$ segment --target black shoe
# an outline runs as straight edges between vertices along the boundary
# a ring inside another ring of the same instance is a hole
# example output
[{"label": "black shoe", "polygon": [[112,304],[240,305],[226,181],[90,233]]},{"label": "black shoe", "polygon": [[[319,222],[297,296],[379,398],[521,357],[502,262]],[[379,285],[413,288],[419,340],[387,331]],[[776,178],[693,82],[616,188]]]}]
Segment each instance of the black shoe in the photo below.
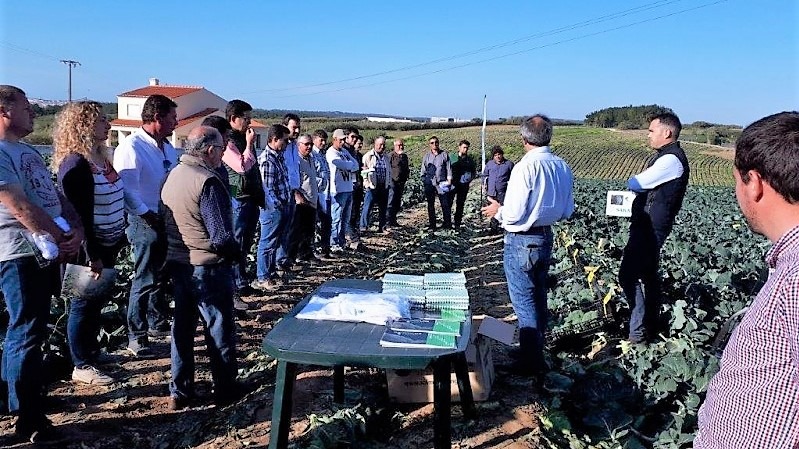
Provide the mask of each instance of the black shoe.
[{"label": "black shoe", "polygon": [[175,396],[170,396],[167,402],[167,406],[168,410],[173,411],[178,411],[188,407],[189,403],[189,399],[187,397]]},{"label": "black shoe", "polygon": [[53,444],[64,440],[65,436],[46,418],[43,418],[35,423],[21,422],[18,419],[15,429],[15,436],[20,441],[25,441],[34,444]]},{"label": "black shoe", "polygon": [[246,311],[250,309],[250,304],[247,304],[249,303],[243,301],[237,294],[233,299],[234,299],[233,306],[234,304],[234,310],[239,311]]},{"label": "black shoe", "polygon": [[171,335],[171,331],[169,328],[163,329],[164,328],[159,328],[157,329],[152,329],[147,332],[148,337],[157,339],[169,337]]},{"label": "black shoe", "polygon": [[261,293],[250,286],[248,285],[238,290],[238,295],[242,297],[256,296],[260,294]]}]

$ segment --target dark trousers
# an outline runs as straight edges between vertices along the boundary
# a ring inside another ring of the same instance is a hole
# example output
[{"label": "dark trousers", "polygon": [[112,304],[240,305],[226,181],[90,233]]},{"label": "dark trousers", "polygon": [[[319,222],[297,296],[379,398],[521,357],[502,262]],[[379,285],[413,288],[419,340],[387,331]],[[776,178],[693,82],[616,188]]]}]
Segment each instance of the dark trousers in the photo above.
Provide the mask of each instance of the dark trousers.
[{"label": "dark trousers", "polygon": [[234,237],[241,251],[241,257],[233,265],[233,274],[236,288],[240,290],[248,286],[250,280],[247,274],[247,255],[250,253],[254,239],[255,232],[258,225],[260,209],[254,201],[248,200],[243,200],[234,202],[233,213]]},{"label": "dark trousers", "polygon": [[454,188],[451,192],[451,202],[454,202],[455,206],[454,217],[454,226],[461,226],[462,222],[464,207],[469,188],[469,184],[462,184],[457,182],[453,184]]},{"label": "dark trousers", "polygon": [[316,217],[316,208],[307,203],[296,205],[293,226],[290,230],[288,260],[293,261],[298,258],[303,259],[307,259],[314,255],[312,247]]},{"label": "dark trousers", "polygon": [[45,419],[43,396],[44,371],[42,367],[42,346],[48,334],[47,326],[50,313],[51,298],[54,292],[54,286],[58,285],[59,265],[53,264],[41,269],[34,257],[24,257],[0,262],[0,289],[4,298],[9,320],[2,355],[2,379],[7,383],[8,393],[8,408],[10,412],[18,415],[17,428],[40,425]]},{"label": "dark trousers", "polygon": [[237,373],[235,331],[235,324],[233,308],[233,281],[230,267],[224,263],[202,266],[195,266],[170,261],[167,266],[174,285],[175,297],[175,317],[172,328],[171,349],[171,369],[170,394],[175,397],[191,397],[194,393],[194,339],[198,317],[202,318],[207,353],[214,385],[214,392],[217,397],[223,397],[233,392]]},{"label": "dark trousers", "polygon": [[[75,367],[82,367],[88,365],[93,365],[100,350],[98,339],[101,323],[101,310],[107,303],[110,297],[103,300],[75,297],[69,298],[69,315],[67,321],[67,334],[70,353]],[[99,246],[98,250],[100,260],[105,268],[113,268],[122,245],[117,245],[111,247]]]},{"label": "dark trousers", "polygon": [[435,229],[436,227],[435,198],[438,197],[442,210],[443,220],[442,227],[449,228],[452,226],[451,217],[451,206],[449,193],[439,194],[437,188],[431,184],[424,184],[424,191],[427,202],[427,207],[429,224],[429,228]]},{"label": "dark trousers", "polygon": [[[500,232],[500,224],[493,216],[490,220],[490,229],[492,233],[496,233]],[[488,195],[496,200],[500,205],[504,205],[505,192],[504,191],[500,192],[497,192],[496,195]]]},{"label": "dark trousers", "polygon": [[405,182],[393,182],[388,191],[388,199],[387,222],[390,224],[397,224],[397,215],[402,209],[402,199],[405,187]]},{"label": "dark trousers", "polygon": [[128,335],[130,341],[147,342],[147,329],[160,330],[166,330],[169,325],[169,307],[161,287],[163,280],[163,267],[166,250],[166,241],[140,217],[135,215],[128,215],[129,224],[126,230],[127,237],[132,246],[132,252],[134,260],[134,274],[131,283],[128,311]]},{"label": "dark trousers", "polygon": [[364,192],[362,184],[360,185],[355,185],[352,194],[352,208],[349,219],[350,226],[349,227],[350,234],[348,236],[351,242],[360,242],[360,237],[359,224],[364,196]]},{"label": "dark trousers", "polygon": [[619,281],[629,304],[631,312],[629,328],[629,339],[634,342],[640,342],[654,338],[659,334],[661,300],[661,282],[658,270],[660,249],[653,232],[641,231],[631,229],[629,241],[624,250],[619,273]]},{"label": "dark trousers", "polygon": [[317,215],[317,228],[316,228],[319,238],[319,248],[322,253],[328,253],[330,249],[330,238],[332,230],[331,202],[329,197],[325,194],[319,194],[316,211]]},{"label": "dark trousers", "polygon": [[294,218],[296,209],[296,205],[293,193],[290,193],[290,199],[287,206],[287,211],[284,220],[284,228],[285,230],[279,243],[276,253],[276,262],[278,267],[281,268],[288,266],[294,263],[294,259],[289,259],[289,249],[291,245],[291,236],[290,230],[294,225]]}]

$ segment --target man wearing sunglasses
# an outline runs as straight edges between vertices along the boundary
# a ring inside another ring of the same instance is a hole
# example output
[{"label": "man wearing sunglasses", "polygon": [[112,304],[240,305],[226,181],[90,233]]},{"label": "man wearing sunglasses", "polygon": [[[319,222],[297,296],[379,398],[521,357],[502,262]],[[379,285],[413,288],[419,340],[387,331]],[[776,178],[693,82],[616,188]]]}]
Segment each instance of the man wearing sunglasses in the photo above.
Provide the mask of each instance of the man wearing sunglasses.
[{"label": "man wearing sunglasses", "polygon": [[423,158],[420,171],[427,203],[428,218],[429,222],[428,228],[431,232],[437,230],[435,206],[435,198],[438,197],[442,210],[443,218],[442,229],[452,229],[450,193],[452,186],[452,172],[450,160],[448,153],[440,149],[439,139],[434,135],[428,141],[430,150]]}]

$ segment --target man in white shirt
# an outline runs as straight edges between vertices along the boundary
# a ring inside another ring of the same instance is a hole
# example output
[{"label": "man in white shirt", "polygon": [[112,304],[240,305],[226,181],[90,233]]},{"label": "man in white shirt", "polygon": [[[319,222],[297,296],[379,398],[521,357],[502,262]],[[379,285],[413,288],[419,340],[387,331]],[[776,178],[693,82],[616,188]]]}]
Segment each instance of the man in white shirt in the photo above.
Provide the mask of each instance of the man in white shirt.
[{"label": "man in white shirt", "polygon": [[543,115],[535,115],[522,122],[520,131],[526,153],[512,170],[503,206],[489,196],[489,205],[481,209],[486,217],[495,218],[506,232],[504,239],[504,268],[508,283],[509,296],[518,319],[519,335],[519,350],[516,354],[516,361],[510,368],[511,373],[526,376],[536,375],[540,378],[546,370],[543,354],[544,338],[548,319],[546,282],[549,268],[553,242],[551,225],[560,220],[568,219],[574,211],[573,176],[571,169],[565,161],[552,153],[549,146],[553,128],[551,120]]},{"label": "man in white shirt", "polygon": [[335,129],[332,135],[333,141],[326,153],[326,159],[329,165],[330,175],[329,185],[331,206],[331,235],[330,239],[331,253],[341,253],[346,245],[346,239],[349,229],[349,220],[352,210],[353,181],[355,172],[359,171],[360,165],[343,145],[347,135],[343,129]]},{"label": "man in white shirt", "polygon": [[142,109],[142,127],[125,138],[116,149],[114,155],[114,167],[124,182],[124,194],[128,220],[127,237],[132,246],[135,270],[131,285],[128,309],[128,352],[135,356],[150,355],[149,337],[163,337],[169,335],[170,330],[168,306],[159,284],[160,273],[164,260],[166,247],[163,224],[158,214],[161,187],[168,173],[176,164],[176,151],[167,139],[171,135],[177,124],[176,104],[165,95],[152,95],[146,100]]},{"label": "man in white shirt", "polygon": [[634,343],[641,343],[655,338],[659,331],[659,318],[661,303],[661,288],[658,270],[660,249],[671,230],[676,216],[681,207],[689,179],[689,168],[688,161],[678,142],[681,126],[679,118],[672,113],[663,113],[653,118],[650,123],[648,137],[649,145],[658,152],[644,172],[634,176],[628,181],[628,187],[637,194],[632,206],[629,240],[625,248],[619,273],[619,282],[631,307],[631,315],[629,327],[629,340]]}]

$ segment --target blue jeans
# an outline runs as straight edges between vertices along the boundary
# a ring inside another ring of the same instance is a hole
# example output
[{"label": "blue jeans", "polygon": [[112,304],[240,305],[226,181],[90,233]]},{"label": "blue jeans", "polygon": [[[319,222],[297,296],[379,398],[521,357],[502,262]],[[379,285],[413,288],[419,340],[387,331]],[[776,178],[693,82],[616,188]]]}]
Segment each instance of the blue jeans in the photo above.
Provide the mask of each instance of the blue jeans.
[{"label": "blue jeans", "polygon": [[319,244],[321,252],[328,252],[330,248],[331,226],[331,206],[329,197],[325,194],[319,194],[317,205],[317,232],[319,236]]},{"label": "blue jeans", "polygon": [[19,415],[18,427],[23,422],[34,425],[45,418],[43,399],[43,372],[41,347],[48,334],[47,326],[54,287],[58,285],[59,267],[57,263],[41,269],[34,257],[24,257],[0,262],[0,286],[5,302],[9,318],[2,358],[2,377],[8,388],[8,411]]},{"label": "blue jeans", "polygon": [[631,229],[629,240],[624,250],[619,273],[619,282],[631,309],[628,338],[633,342],[641,342],[655,338],[659,334],[661,299],[661,280],[658,272],[660,248],[653,232]]},{"label": "blue jeans", "polygon": [[134,265],[134,273],[131,284],[128,308],[128,331],[129,341],[147,342],[147,329],[164,330],[169,326],[169,308],[160,284],[163,280],[163,265],[166,252],[166,242],[164,237],[157,234],[141,217],[134,215],[128,215],[129,224],[126,230],[127,237],[132,246],[132,253]]},{"label": "blue jeans", "polygon": [[170,394],[174,397],[191,397],[194,393],[194,339],[198,316],[203,320],[205,340],[215,392],[218,397],[234,391],[237,372],[235,330],[235,323],[233,314],[233,281],[231,268],[225,263],[202,266],[194,266],[182,263],[168,262],[167,267],[174,286],[175,314],[172,327],[171,350],[171,369]]},{"label": "blue jeans", "polygon": [[386,223],[386,213],[388,198],[388,189],[384,187],[381,187],[365,191],[362,209],[360,219],[360,228],[369,228],[369,216],[371,212],[372,206],[376,204],[378,209],[378,228],[383,229]]},{"label": "blue jeans", "polygon": [[248,200],[236,201],[233,211],[233,227],[234,237],[241,251],[241,258],[233,264],[233,274],[236,288],[240,290],[249,285],[249,280],[247,274],[247,256],[250,252],[259,218],[259,207],[254,201]]},{"label": "blue jeans", "polygon": [[[101,321],[101,311],[104,305],[108,303],[110,297],[103,300],[76,297],[70,298],[69,313],[67,324],[67,335],[70,352],[74,366],[79,367],[93,364],[100,350],[98,340]],[[122,245],[111,247],[99,246],[99,256],[105,268],[113,268]]]},{"label": "blue jeans", "polygon": [[287,229],[288,213],[288,207],[281,207],[275,208],[268,205],[266,209],[261,209],[259,220],[261,227],[256,259],[257,277],[260,280],[276,279],[277,263],[277,254],[279,246],[286,238],[284,234]]},{"label": "blue jeans", "polygon": [[544,337],[548,321],[547,296],[547,276],[549,268],[552,250],[553,240],[551,229],[547,227],[535,233],[528,234],[506,233],[504,240],[504,255],[503,259],[504,269],[508,283],[508,290],[512,305],[517,316],[519,329],[532,328],[536,330],[536,336],[533,349],[535,359],[542,357]]},{"label": "blue jeans", "polygon": [[335,194],[331,199],[331,232],[330,245],[342,247],[346,246],[346,237],[349,233],[349,226],[352,207],[352,192],[341,192]]},{"label": "blue jeans", "polygon": [[395,224],[397,219],[397,214],[402,208],[402,197],[404,193],[405,186],[405,182],[393,182],[389,188],[388,199],[388,204],[387,219],[389,224]]}]

